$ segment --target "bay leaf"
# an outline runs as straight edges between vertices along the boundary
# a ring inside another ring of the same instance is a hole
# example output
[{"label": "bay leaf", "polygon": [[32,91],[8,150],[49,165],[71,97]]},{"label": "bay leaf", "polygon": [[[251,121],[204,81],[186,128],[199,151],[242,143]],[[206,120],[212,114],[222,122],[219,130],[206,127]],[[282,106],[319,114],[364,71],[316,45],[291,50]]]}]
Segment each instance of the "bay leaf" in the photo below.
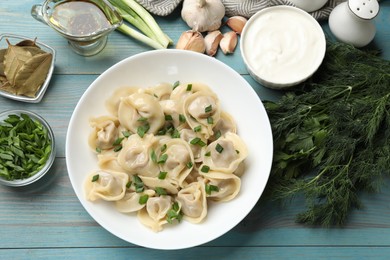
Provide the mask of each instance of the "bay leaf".
[{"label": "bay leaf", "polygon": [[24,64],[26,61],[32,58],[32,54],[28,51],[26,50],[22,47],[13,45],[8,42],[8,47],[4,57],[4,73],[11,85],[15,85],[15,78],[19,70]]},{"label": "bay leaf", "polygon": [[10,93],[14,95],[16,95],[16,88],[10,84],[7,80],[0,82],[0,90]]},{"label": "bay leaf", "polygon": [[15,85],[17,89],[17,95],[25,95],[30,97],[34,97],[39,89],[42,85],[47,77],[51,64],[53,58],[51,53],[45,53],[38,54],[32,57],[25,62],[22,66],[17,73],[15,77]]},{"label": "bay leaf", "polygon": [[8,49],[0,49],[0,76],[5,76],[4,71],[4,57],[7,50]]},{"label": "bay leaf", "polygon": [[36,46],[36,40],[32,41],[33,40],[23,40],[19,42],[15,45],[18,46],[31,46],[39,48],[37,44]]}]

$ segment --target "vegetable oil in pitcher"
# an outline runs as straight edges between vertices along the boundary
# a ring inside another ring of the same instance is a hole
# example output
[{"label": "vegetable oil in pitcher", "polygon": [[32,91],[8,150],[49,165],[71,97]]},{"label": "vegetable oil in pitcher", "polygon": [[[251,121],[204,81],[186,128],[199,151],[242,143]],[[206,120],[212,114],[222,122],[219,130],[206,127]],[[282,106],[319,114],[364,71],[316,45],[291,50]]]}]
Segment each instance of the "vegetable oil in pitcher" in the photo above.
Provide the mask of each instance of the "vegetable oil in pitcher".
[{"label": "vegetable oil in pitcher", "polygon": [[106,30],[110,29],[112,26],[105,15],[103,11],[95,4],[89,1],[76,1],[70,0],[68,1],[60,2],[59,4],[55,5],[53,10],[49,19],[52,25],[56,26],[59,30],[66,34],[71,35],[77,37],[83,37],[92,35],[99,31]]}]

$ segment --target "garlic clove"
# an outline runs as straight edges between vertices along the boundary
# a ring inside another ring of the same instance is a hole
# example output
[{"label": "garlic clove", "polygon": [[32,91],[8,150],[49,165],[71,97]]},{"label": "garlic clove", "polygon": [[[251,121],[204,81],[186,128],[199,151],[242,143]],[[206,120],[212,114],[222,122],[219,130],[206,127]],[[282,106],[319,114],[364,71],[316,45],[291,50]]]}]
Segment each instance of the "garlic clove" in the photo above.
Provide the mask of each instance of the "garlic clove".
[{"label": "garlic clove", "polygon": [[193,51],[201,53],[204,53],[206,48],[205,41],[203,36],[200,32],[194,31],[189,30],[182,33],[176,45],[176,49],[180,49]]},{"label": "garlic clove", "polygon": [[235,31],[230,31],[223,34],[223,37],[220,42],[219,45],[224,54],[229,54],[233,53],[238,41],[238,37]]},{"label": "garlic clove", "polygon": [[232,30],[238,34],[241,34],[242,31],[247,21],[248,20],[244,17],[240,16],[233,16],[229,18],[228,19],[226,22],[227,26],[231,28]]},{"label": "garlic clove", "polygon": [[204,37],[206,49],[206,54],[210,56],[214,56],[216,54],[220,42],[223,37],[223,35],[219,30],[215,30],[215,31],[210,32]]}]

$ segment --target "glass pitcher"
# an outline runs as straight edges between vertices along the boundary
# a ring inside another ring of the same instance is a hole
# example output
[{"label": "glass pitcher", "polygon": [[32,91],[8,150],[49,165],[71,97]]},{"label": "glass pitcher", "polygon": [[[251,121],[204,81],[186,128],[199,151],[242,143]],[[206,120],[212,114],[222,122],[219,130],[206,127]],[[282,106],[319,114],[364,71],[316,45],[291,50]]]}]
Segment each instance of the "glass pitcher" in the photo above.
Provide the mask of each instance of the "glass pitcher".
[{"label": "glass pitcher", "polygon": [[107,35],[121,25],[123,21],[122,18],[112,5],[105,0],[47,0],[42,4],[34,5],[31,10],[31,15],[37,20],[51,27],[61,35],[67,39],[72,49],[77,53],[84,56],[90,56],[99,53],[105,46],[107,42]]}]

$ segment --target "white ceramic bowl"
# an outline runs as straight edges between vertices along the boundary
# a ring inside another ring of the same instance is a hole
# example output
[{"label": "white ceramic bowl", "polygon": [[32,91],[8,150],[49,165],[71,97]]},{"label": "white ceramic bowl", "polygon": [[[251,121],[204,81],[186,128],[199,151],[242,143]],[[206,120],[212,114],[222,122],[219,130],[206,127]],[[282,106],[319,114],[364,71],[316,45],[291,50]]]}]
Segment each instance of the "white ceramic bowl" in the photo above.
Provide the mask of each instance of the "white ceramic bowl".
[{"label": "white ceramic bowl", "polygon": [[[35,97],[30,97],[12,94],[6,91],[0,90],[0,96],[19,101],[30,103],[39,103],[42,99],[49,85],[54,69],[55,62],[56,56],[56,52],[53,48],[42,42],[36,40],[36,44],[39,47],[44,51],[52,54],[52,59],[50,68],[44,82],[38,91]],[[33,39],[26,37],[14,34],[0,34],[0,49],[4,49],[8,47],[7,39],[12,44],[16,44],[24,40],[29,40],[33,41],[36,39]]]},{"label": "white ceramic bowl", "polygon": [[25,186],[33,183],[37,181],[43,177],[50,169],[55,159],[56,151],[54,134],[51,127],[45,119],[39,115],[33,112],[27,110],[23,110],[17,109],[19,110],[10,110],[0,113],[0,124],[4,124],[4,120],[10,115],[15,115],[20,116],[21,114],[25,114],[35,121],[41,123],[43,127],[47,129],[47,133],[48,137],[51,141],[51,151],[49,156],[41,170],[33,175],[27,178],[21,179],[8,180],[0,176],[0,183],[7,186],[18,187]]},{"label": "white ceramic bowl", "polygon": [[318,22],[310,15],[306,12],[298,8],[290,6],[276,6],[263,9],[258,12],[249,19],[244,28],[242,33],[240,42],[241,54],[248,71],[253,78],[261,84],[267,87],[278,89],[290,87],[298,84],[308,79],[318,68],[321,64],[325,55],[326,47],[326,42],[324,33]]},{"label": "white ceramic bowl", "polygon": [[[145,247],[159,249],[179,249],[191,247],[206,243],[226,233],[240,222],[252,209],[262,194],[267,182],[272,164],[273,146],[271,127],[264,107],[258,96],[249,84],[235,71],[223,63],[209,56],[190,51],[168,49],[145,52],[128,58],[116,64],[100,75],[89,87],[78,102],[70,121],[66,139],[66,159],[69,176],[73,187],[80,201],[89,214],[103,227],[116,236],[134,244]],[[162,231],[156,233],[141,224],[135,214],[125,214],[117,211],[112,203],[87,201],[85,197],[84,184],[87,176],[92,172],[98,169],[96,154],[88,145],[88,137],[91,131],[89,123],[89,118],[109,114],[105,107],[105,102],[115,89],[125,86],[147,87],[154,86],[162,82],[173,83],[177,81],[184,82],[198,82],[206,84],[217,94],[221,104],[221,109],[231,114],[236,121],[238,134],[246,144],[249,154],[245,162],[246,170],[241,179],[241,189],[237,197],[227,203],[212,203],[208,208],[207,218],[201,224],[194,224],[184,221],[177,225],[164,227]]]}]

